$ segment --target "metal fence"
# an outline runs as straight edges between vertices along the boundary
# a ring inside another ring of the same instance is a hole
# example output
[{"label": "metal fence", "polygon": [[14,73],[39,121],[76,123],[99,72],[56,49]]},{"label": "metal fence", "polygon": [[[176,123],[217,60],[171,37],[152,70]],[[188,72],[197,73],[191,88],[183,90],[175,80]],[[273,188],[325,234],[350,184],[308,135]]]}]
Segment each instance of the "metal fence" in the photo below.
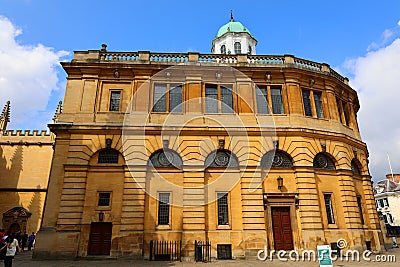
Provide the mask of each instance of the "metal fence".
[{"label": "metal fence", "polygon": [[181,261],[182,249],[182,241],[167,241],[151,240],[150,243],[150,260],[153,261]]},{"label": "metal fence", "polygon": [[195,239],[195,261],[198,262],[210,262],[211,260],[211,242],[209,241],[196,241]]}]

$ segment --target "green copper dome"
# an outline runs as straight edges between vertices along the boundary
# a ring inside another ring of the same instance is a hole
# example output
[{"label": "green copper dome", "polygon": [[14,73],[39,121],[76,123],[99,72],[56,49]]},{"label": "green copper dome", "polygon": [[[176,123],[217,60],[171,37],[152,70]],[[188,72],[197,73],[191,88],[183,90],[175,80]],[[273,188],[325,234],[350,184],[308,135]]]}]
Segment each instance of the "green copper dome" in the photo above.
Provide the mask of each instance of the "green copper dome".
[{"label": "green copper dome", "polygon": [[254,39],[255,39],[254,37],[249,31],[242,23],[236,21],[232,21],[231,19],[231,21],[221,27],[220,28],[215,38],[216,39],[220,37],[229,32],[236,33],[247,33]]}]

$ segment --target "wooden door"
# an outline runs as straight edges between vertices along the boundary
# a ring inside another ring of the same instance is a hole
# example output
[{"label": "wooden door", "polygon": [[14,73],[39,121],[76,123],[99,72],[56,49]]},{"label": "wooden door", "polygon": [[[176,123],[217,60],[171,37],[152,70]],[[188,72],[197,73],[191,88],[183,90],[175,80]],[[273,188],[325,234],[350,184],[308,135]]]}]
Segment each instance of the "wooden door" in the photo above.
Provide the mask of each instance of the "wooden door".
[{"label": "wooden door", "polygon": [[89,243],[88,254],[91,255],[110,255],[111,243],[112,227],[112,223],[97,222],[91,224],[91,230],[90,234]]},{"label": "wooden door", "polygon": [[290,211],[290,207],[271,207],[272,218],[272,222],[274,241],[275,250],[293,250],[294,248],[293,243],[293,239],[291,225]]}]

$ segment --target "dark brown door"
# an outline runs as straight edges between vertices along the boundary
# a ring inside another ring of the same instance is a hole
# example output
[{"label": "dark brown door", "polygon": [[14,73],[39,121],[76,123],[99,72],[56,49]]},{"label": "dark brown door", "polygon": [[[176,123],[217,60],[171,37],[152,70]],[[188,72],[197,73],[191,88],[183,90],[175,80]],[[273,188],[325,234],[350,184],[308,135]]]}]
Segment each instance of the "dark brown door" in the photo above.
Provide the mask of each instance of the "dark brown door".
[{"label": "dark brown door", "polygon": [[91,229],[89,241],[89,245],[88,254],[91,255],[109,255],[110,253],[111,243],[112,227],[112,223],[95,222],[97,223],[91,223]]},{"label": "dark brown door", "polygon": [[272,217],[272,221],[273,231],[275,250],[292,250],[294,249],[293,245],[293,241],[291,225],[290,211],[290,207],[272,207],[271,209]]}]

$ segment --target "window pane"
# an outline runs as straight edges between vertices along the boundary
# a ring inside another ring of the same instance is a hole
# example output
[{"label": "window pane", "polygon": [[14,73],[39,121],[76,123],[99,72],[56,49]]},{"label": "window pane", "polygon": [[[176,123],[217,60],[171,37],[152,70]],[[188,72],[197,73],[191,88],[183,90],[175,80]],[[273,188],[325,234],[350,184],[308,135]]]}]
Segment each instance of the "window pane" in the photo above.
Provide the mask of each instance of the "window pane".
[{"label": "window pane", "polygon": [[349,127],[349,116],[347,106],[345,102],[342,102],[342,106],[344,115],[345,117],[347,127],[348,125]]},{"label": "window pane", "polygon": [[221,112],[224,113],[233,113],[233,100],[232,89],[227,87],[221,86]]},{"label": "window pane", "polygon": [[311,102],[310,99],[310,91],[303,90],[302,92],[304,107],[305,115],[308,116],[312,116]]},{"label": "window pane", "polygon": [[324,198],[326,210],[328,222],[328,224],[333,224],[335,223],[334,218],[332,204],[331,194],[324,194]]},{"label": "window pane", "polygon": [[218,202],[218,225],[227,225],[229,224],[228,215],[228,197],[227,193],[219,193],[217,194]]},{"label": "window pane", "polygon": [[121,92],[119,91],[112,91],[110,97],[110,102],[109,111],[119,111],[120,103],[120,98]]},{"label": "window pane", "polygon": [[158,225],[168,225],[169,223],[169,219],[170,193],[159,193],[159,201],[158,220]]},{"label": "window pane", "polygon": [[103,164],[101,163],[108,164],[106,163],[114,164],[118,164],[118,161],[119,153],[117,150],[113,149],[104,149],[100,151],[98,157],[98,163]]},{"label": "window pane", "polygon": [[206,88],[206,113],[218,113],[218,91],[216,86],[212,86],[208,85]]},{"label": "window pane", "polygon": [[281,89],[280,87],[271,87],[272,106],[273,113],[276,114],[284,114]]},{"label": "window pane", "polygon": [[241,46],[240,42],[235,42],[234,45],[235,54],[241,54]]},{"label": "window pane", "polygon": [[342,107],[341,102],[337,97],[336,99],[337,105],[339,117],[340,122],[343,123],[342,118]]},{"label": "window pane", "polygon": [[362,202],[361,196],[357,196],[357,202],[359,210],[360,218],[362,226],[363,224],[364,226],[364,219],[363,215]]},{"label": "window pane", "polygon": [[263,87],[258,87],[260,88],[256,88],[256,96],[258,112],[260,114],[269,114],[269,110],[267,94],[267,88]]},{"label": "window pane", "polygon": [[172,87],[171,88],[169,92],[170,94],[169,99],[170,103],[169,104],[169,108],[170,112],[182,112],[182,86],[180,85]]},{"label": "window pane", "polygon": [[318,118],[324,118],[322,103],[321,93],[319,92],[314,92],[314,101],[316,109],[316,113]]},{"label": "window pane", "polygon": [[154,86],[154,102],[153,111],[156,112],[166,112],[166,85],[164,84],[160,85],[160,84]]},{"label": "window pane", "polygon": [[110,200],[110,193],[99,193],[98,204],[98,206],[109,206]]},{"label": "window pane", "polygon": [[221,47],[221,54],[226,54],[226,47],[227,46],[223,45]]}]

